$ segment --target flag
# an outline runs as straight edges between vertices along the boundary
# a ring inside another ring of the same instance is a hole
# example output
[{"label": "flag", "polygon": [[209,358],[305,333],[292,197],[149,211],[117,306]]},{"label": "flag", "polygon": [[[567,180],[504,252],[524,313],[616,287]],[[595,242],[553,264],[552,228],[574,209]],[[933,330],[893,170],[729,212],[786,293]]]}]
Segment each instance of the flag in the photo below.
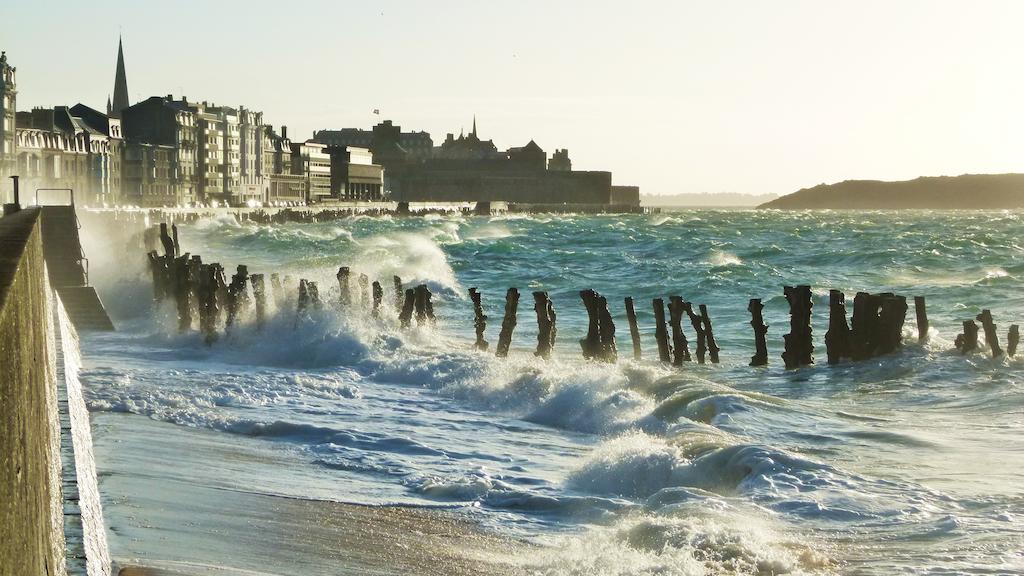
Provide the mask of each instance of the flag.
[{"label": "flag", "polygon": [[379,109],[374,109],[372,114],[379,115],[380,113]]}]

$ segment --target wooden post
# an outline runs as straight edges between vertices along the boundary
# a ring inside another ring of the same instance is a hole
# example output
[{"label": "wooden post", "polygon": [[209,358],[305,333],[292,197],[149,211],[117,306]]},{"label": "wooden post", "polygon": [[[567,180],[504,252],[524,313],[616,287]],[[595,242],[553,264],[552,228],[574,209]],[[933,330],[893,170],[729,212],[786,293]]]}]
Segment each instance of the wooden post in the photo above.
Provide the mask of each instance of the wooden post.
[{"label": "wooden post", "polygon": [[923,343],[928,340],[929,324],[927,315],[925,297],[921,296],[914,296],[914,302],[917,321],[918,337],[919,342]]},{"label": "wooden post", "polygon": [[175,249],[173,240],[168,233],[168,227],[166,223],[160,223],[160,238],[162,246],[164,250],[164,256],[169,259],[173,259],[175,256]]},{"label": "wooden post", "polygon": [[297,326],[300,319],[307,310],[310,303],[310,299],[307,280],[303,279],[300,279],[298,289],[298,296],[296,306],[296,311],[295,326]]},{"label": "wooden post", "polygon": [[393,276],[394,296],[395,296],[394,305],[395,310],[401,310],[403,305],[404,297],[404,292],[401,278],[396,275]]},{"label": "wooden post", "polygon": [[1020,339],[1019,328],[1018,324],[1014,324],[1009,327],[1007,342],[1007,354],[1010,358],[1015,356],[1016,349]]},{"label": "wooden post", "polygon": [[152,277],[154,296],[154,300],[158,302],[162,301],[166,294],[164,279],[165,279],[164,266],[164,260],[155,250],[149,252],[147,255],[149,261]]},{"label": "wooden post", "polygon": [[256,323],[257,330],[262,330],[265,319],[266,301],[266,294],[263,274],[254,274],[250,276],[255,303]]},{"label": "wooden post", "polygon": [[895,295],[891,293],[884,293],[879,295],[881,302],[881,308],[879,318],[879,332],[877,353],[882,354],[892,353],[902,346],[902,332],[908,308],[905,297]]},{"label": "wooden post", "polygon": [[489,344],[484,338],[484,333],[486,329],[486,322],[488,318],[484,313],[482,308],[481,295],[476,287],[469,288],[470,297],[474,308],[474,327],[476,339],[475,345],[477,349],[485,351],[489,348]]},{"label": "wooden post", "polygon": [[710,361],[714,364],[718,364],[720,361],[719,355],[720,349],[714,336],[713,331],[712,323],[705,304],[700,304],[699,308],[703,322],[703,330],[705,335],[707,347],[709,353]]},{"label": "wooden post", "polygon": [[751,318],[750,325],[754,331],[755,341],[755,354],[751,358],[749,366],[763,366],[768,364],[768,356],[766,340],[766,336],[769,326],[764,323],[762,311],[763,305],[760,299],[750,299],[748,305],[748,310],[751,314]]},{"label": "wooden post", "polygon": [[608,307],[606,297],[598,295],[597,303],[600,345],[600,356],[601,360],[611,363],[617,362],[617,349],[615,337],[615,326]]},{"label": "wooden post", "polygon": [[844,358],[850,358],[850,329],[848,324],[845,303],[845,295],[840,290],[830,289],[829,327],[825,337],[828,364],[837,364]]},{"label": "wooden post", "polygon": [[683,362],[687,362],[691,361],[690,354],[686,337],[682,329],[681,322],[682,316],[685,312],[685,306],[681,296],[670,296],[668,309],[670,316],[669,322],[672,332],[672,340],[673,354],[672,363],[676,366],[681,366]]},{"label": "wooden post", "polygon": [[686,314],[694,330],[697,339],[696,352],[699,364],[704,364],[707,350],[706,341],[706,335],[704,331],[702,318],[693,311],[691,302],[682,301],[682,309]]},{"label": "wooden post", "polygon": [[246,288],[248,277],[247,267],[244,265],[238,265],[236,273],[232,277],[231,283],[227,287],[228,298],[227,317],[225,324],[225,331],[230,330],[236,320],[238,315],[244,308],[248,298]]},{"label": "wooden post", "polygon": [[339,303],[341,307],[346,307],[351,304],[350,281],[350,268],[343,266],[339,268],[339,269],[336,275],[339,285]]},{"label": "wooden post", "polygon": [[362,306],[365,310],[369,310],[371,305],[369,289],[369,278],[365,273],[361,273],[358,280],[360,291],[360,295]]},{"label": "wooden post", "polygon": [[179,239],[177,225],[171,224],[172,236],[172,240],[175,258],[180,257],[180,248]]},{"label": "wooden post", "polygon": [[652,301],[656,327],[655,331],[655,335],[658,347],[660,361],[666,363],[671,362],[672,351],[668,339],[668,333],[666,325],[664,301],[660,298],[657,298]]},{"label": "wooden post", "polygon": [[399,315],[400,324],[402,328],[408,328],[411,324],[412,315],[414,310],[416,297],[414,289],[410,288],[405,290],[404,298],[404,302],[401,308]]},{"label": "wooden post", "polygon": [[639,361],[642,359],[640,335],[634,305],[633,297],[625,297],[624,302],[632,340],[634,360]]},{"label": "wooden post", "polygon": [[810,285],[801,285],[794,287],[784,286],[784,293],[790,306],[791,322],[790,334],[784,335],[785,349],[782,355],[787,368],[794,368],[805,365],[813,364],[813,349],[811,325],[811,314],[812,304]]},{"label": "wooden post", "polygon": [[202,265],[200,281],[200,327],[204,335],[204,341],[208,346],[217,340],[216,325],[219,313],[217,301],[217,267],[213,265]]},{"label": "wooden post", "polygon": [[856,361],[870,358],[874,353],[871,334],[874,330],[874,326],[877,322],[878,310],[874,299],[868,292],[859,292],[855,295],[851,323],[851,328],[849,346],[851,358]]},{"label": "wooden post", "polygon": [[541,291],[535,291],[533,294],[535,302],[534,310],[536,314],[538,325],[538,343],[535,355],[545,359],[549,359],[554,342],[555,328],[555,322],[553,306],[547,292]]},{"label": "wooden post", "polygon": [[977,315],[976,319],[981,322],[985,333],[986,341],[990,348],[993,359],[1002,354],[1002,350],[998,341],[997,327],[994,322],[993,318],[989,309],[984,309],[981,314]]},{"label": "wooden post", "polygon": [[173,259],[172,264],[173,268],[174,294],[178,316],[178,328],[180,332],[188,331],[191,327],[192,322],[190,298],[189,299],[190,287],[190,268],[188,254],[183,257],[178,257]]},{"label": "wooden post", "polygon": [[593,289],[588,289],[578,292],[583,302],[588,315],[588,331],[586,337],[579,341],[582,350],[582,354],[585,359],[593,359],[598,357],[601,351],[601,340],[599,324],[598,299],[598,295]]},{"label": "wooden post", "polygon": [[978,335],[979,329],[974,320],[963,320],[963,333],[958,335],[955,342],[958,349],[965,354],[974,351],[978,348]]},{"label": "wooden post", "polygon": [[323,303],[319,294],[317,281],[307,281],[307,287],[310,303],[315,310],[321,310],[323,306]]},{"label": "wooden post", "polygon": [[496,351],[496,356],[501,357],[507,357],[516,323],[516,315],[520,294],[516,288],[509,288],[506,295],[506,300],[505,311]]},{"label": "wooden post", "polygon": [[375,280],[372,284],[372,295],[373,301],[371,314],[373,318],[379,318],[379,311],[383,296],[383,290],[380,282]]}]

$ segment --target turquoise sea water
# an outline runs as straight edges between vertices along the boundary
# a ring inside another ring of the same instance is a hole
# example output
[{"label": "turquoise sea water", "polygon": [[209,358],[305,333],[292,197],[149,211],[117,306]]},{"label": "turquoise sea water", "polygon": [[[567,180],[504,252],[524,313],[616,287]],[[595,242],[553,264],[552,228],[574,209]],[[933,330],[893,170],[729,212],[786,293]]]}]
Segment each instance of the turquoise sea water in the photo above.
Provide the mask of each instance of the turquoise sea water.
[{"label": "turquoise sea water", "polygon": [[[180,227],[182,248],[223,264],[317,280],[326,303],[338,299],[334,272],[343,264],[382,282],[389,302],[391,275],[432,288],[437,328],[400,331],[390,309],[378,321],[357,310],[341,314],[331,307],[295,322],[294,287],[261,333],[247,320],[232,336],[206,348],[197,334],[176,334],[170,306],[153,307],[143,256],[121,248],[112,263],[94,257],[97,282],[122,331],[84,338],[84,381],[93,413],[123,413],[171,424],[187,434],[216,435],[288,458],[303,474],[257,462],[226,480],[232,489],[311,499],[449,507],[496,532],[536,544],[538,552],[505,560],[528,574],[748,574],[821,573],[1007,574],[1024,572],[1024,392],[1021,359],[991,359],[986,350],[964,358],[952,348],[961,321],[991,308],[1004,340],[1008,325],[1024,320],[1024,223],[1019,212],[778,212],[698,210],[646,216],[356,217],[327,223],[266,226],[215,218]],[[860,290],[927,297],[932,330],[928,344],[919,346],[911,308],[900,353],[855,364],[826,366],[824,344],[830,287],[852,296]],[[722,353],[721,365],[666,367],[656,362],[651,299],[675,294],[708,306]],[[786,371],[779,357],[789,321],[782,286],[809,283],[814,290],[815,367]],[[614,366],[583,361],[578,341],[586,333],[586,314],[577,292],[587,287],[607,295],[616,322],[620,359]],[[523,293],[511,356],[504,360],[474,350],[469,286],[482,291],[494,350],[507,287]],[[549,291],[558,315],[558,341],[551,361],[536,359],[532,290]],[[754,348],[746,302],[763,297],[771,363],[762,369],[746,366]],[[635,297],[646,359],[634,363],[621,300]],[[107,502],[116,557],[142,556],[130,537],[116,537],[126,503]],[[232,558],[210,557],[203,562],[232,568]],[[290,573],[268,560],[265,574]]]}]

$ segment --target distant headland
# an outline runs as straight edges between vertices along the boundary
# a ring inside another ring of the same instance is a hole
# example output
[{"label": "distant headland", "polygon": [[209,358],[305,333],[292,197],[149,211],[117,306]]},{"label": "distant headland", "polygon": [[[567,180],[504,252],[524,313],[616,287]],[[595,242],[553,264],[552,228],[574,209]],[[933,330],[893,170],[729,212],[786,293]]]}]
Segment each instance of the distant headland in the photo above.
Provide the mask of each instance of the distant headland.
[{"label": "distant headland", "polygon": [[1001,209],[1024,208],[1024,174],[968,174],[956,176],[922,177],[906,181],[849,180],[833,184],[822,184],[787,195],[762,204],[757,208],[792,209]]}]

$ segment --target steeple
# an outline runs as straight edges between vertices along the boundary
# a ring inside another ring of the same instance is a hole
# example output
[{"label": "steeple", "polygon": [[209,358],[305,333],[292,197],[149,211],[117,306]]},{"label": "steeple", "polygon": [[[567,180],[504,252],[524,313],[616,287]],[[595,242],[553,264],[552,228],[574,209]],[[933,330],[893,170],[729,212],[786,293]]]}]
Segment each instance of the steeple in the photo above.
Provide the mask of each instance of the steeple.
[{"label": "steeple", "polygon": [[476,118],[474,113],[473,119],[472,136],[477,137],[477,133]]},{"label": "steeple", "polygon": [[123,47],[121,38],[119,36],[119,42],[115,82],[114,87],[112,104],[110,116],[117,118],[121,117],[121,111],[130,106],[127,85],[125,68],[123,54]]}]

